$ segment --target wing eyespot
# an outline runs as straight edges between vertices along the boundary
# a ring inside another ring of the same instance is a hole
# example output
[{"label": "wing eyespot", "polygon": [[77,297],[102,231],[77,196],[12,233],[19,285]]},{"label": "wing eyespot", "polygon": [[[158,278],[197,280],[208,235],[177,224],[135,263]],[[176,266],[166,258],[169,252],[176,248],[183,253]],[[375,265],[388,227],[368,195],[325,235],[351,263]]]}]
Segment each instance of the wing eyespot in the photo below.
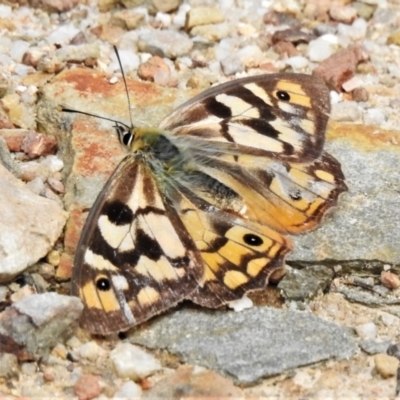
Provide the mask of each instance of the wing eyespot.
[{"label": "wing eyespot", "polygon": [[276,96],[278,99],[279,100],[287,102],[290,101],[291,98],[289,93],[286,91],[279,90],[276,92]]},{"label": "wing eyespot", "polygon": [[261,237],[257,235],[248,233],[244,235],[243,234],[243,239],[246,244],[253,246],[259,246],[263,244],[263,241]]},{"label": "wing eyespot", "polygon": [[289,196],[292,200],[297,201],[302,200],[301,190],[297,190],[291,193],[289,193]]},{"label": "wing eyespot", "polygon": [[101,277],[96,280],[96,286],[98,290],[103,291],[109,291],[111,288],[111,284],[109,279],[104,277]]}]

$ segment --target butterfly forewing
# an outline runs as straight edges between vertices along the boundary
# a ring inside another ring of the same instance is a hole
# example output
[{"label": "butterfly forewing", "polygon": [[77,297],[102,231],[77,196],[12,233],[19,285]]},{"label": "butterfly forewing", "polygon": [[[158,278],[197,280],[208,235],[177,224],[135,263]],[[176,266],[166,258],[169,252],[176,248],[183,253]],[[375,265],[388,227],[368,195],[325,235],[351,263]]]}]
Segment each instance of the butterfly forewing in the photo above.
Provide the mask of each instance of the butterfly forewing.
[{"label": "butterfly forewing", "polygon": [[301,74],[272,74],[246,78],[219,85],[206,91],[179,107],[162,122],[160,127],[176,135],[199,140],[205,145],[212,144],[214,151],[224,153],[236,149],[242,154],[261,155],[288,160],[317,158],[322,151],[324,136],[330,110],[329,93],[323,82],[317,77]]},{"label": "butterfly forewing", "polygon": [[203,265],[192,240],[176,212],[165,200],[158,188],[154,177],[148,166],[138,157],[133,155],[127,157],[119,166],[106,185],[89,214],[77,251],[73,275],[73,294],[78,295],[83,299],[85,307],[81,317],[81,325],[93,333],[102,334],[125,330],[132,326],[144,321],[177,303],[193,291],[203,275]]}]

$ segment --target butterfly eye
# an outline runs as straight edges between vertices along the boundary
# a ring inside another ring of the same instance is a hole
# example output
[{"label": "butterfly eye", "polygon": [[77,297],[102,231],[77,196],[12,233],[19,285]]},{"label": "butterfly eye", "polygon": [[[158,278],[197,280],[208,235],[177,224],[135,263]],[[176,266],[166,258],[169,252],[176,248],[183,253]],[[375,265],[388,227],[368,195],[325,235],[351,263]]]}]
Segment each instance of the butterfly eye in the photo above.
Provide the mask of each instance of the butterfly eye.
[{"label": "butterfly eye", "polygon": [[121,139],[122,143],[126,146],[129,146],[133,138],[133,135],[129,132],[127,133],[125,133],[122,137],[122,141]]},{"label": "butterfly eye", "polygon": [[253,234],[245,234],[243,237],[244,242],[249,245],[254,246],[259,246],[263,244],[263,241],[261,237]]},{"label": "butterfly eye", "polygon": [[277,98],[282,101],[289,101],[291,98],[288,92],[284,91],[277,91],[276,94]]},{"label": "butterfly eye", "polygon": [[132,134],[131,130],[124,126],[123,126],[116,124],[115,127],[117,133],[120,141],[122,144],[128,147],[131,143],[133,139],[134,135]]},{"label": "butterfly eye", "polygon": [[111,287],[111,285],[109,279],[105,278],[106,277],[102,277],[96,280],[96,286],[98,290],[103,291],[109,291]]}]

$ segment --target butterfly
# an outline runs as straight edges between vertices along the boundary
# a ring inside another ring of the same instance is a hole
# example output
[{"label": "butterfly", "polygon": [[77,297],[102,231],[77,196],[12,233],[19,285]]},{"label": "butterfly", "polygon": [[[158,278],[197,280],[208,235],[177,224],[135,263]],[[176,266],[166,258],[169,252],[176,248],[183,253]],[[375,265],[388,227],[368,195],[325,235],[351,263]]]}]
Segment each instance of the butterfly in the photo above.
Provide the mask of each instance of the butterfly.
[{"label": "butterfly", "polygon": [[326,128],[330,112],[329,92],[322,80],[315,76],[290,73],[278,73],[238,79],[210,88],[182,105],[165,118],[157,128],[141,127],[116,123],[116,130],[120,141],[129,151],[108,180],[91,209],[77,247],[71,283],[72,294],[81,298],[84,306],[80,321],[81,327],[95,334],[105,335],[126,330],[149,319],[186,299],[205,307],[216,308],[242,297],[248,292],[264,288],[274,272],[283,268],[285,255],[293,248],[287,234],[298,234],[314,228],[319,224],[325,212],[337,203],[338,196],[347,189],[339,162],[323,150]]}]

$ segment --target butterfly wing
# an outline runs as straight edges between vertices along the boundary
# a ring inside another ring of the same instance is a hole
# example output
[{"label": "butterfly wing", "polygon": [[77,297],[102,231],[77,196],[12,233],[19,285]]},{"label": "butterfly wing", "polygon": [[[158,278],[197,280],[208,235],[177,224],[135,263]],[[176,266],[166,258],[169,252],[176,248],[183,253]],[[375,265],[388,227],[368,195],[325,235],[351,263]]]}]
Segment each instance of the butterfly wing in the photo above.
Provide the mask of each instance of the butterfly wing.
[{"label": "butterfly wing", "polygon": [[309,160],[320,156],[324,142],[324,136],[330,110],[329,92],[321,78],[308,75],[286,73],[288,74],[273,74],[244,78],[213,87],[190,100],[176,109],[160,124],[160,128],[171,132],[175,135],[201,142],[199,146],[205,149],[207,143],[209,149],[222,153],[240,149],[240,154],[251,154],[289,160]]},{"label": "butterfly wing", "polygon": [[[182,178],[192,190],[215,206],[244,214],[249,219],[268,226],[282,233],[300,233],[313,228],[319,223],[327,210],[336,204],[339,194],[346,190],[344,179],[339,163],[332,157],[326,153],[322,153],[318,159],[305,163],[280,161],[251,156],[238,156],[237,160],[226,161],[221,157],[193,157],[197,160],[196,169],[208,178],[201,180],[207,184],[199,184],[199,180],[193,180],[190,173]],[[217,193],[220,187],[230,188],[229,198],[220,198]]]},{"label": "butterfly wing", "polygon": [[[189,170],[196,170],[212,178],[220,185],[231,189],[232,196],[237,198],[234,205],[227,205],[235,211],[246,209],[247,218],[266,225],[283,233],[300,233],[317,225],[327,210],[336,204],[339,194],[347,190],[339,162],[323,151],[323,147],[330,106],[328,90],[322,80],[317,77],[301,74],[270,74],[236,80],[211,88],[179,107],[161,123],[162,129],[171,132],[171,139],[189,161]],[[201,190],[203,198],[211,188],[196,188],[198,181],[189,177],[185,180],[198,195]],[[219,198],[211,204],[224,208]],[[208,200],[215,198],[215,193],[210,193]]]},{"label": "butterfly wing", "polygon": [[[205,236],[214,238],[204,244],[204,240],[194,240],[205,264],[203,286],[194,291],[189,297],[198,304],[214,307],[240,297],[248,290],[264,287],[270,274],[278,268],[282,268],[284,256],[292,246],[281,233],[300,233],[313,228],[319,223],[327,210],[336,204],[339,194],[347,190],[339,162],[323,151],[323,147],[330,106],[329,93],[323,82],[316,77],[299,74],[274,74],[246,78],[227,83],[208,90],[179,107],[161,123],[161,128],[171,133],[171,140],[181,152],[185,161],[181,166],[184,172],[178,179],[181,188],[186,188],[193,210],[197,210],[197,217],[193,223],[181,209],[179,213],[186,228],[192,237]],[[271,246],[256,249],[248,245],[243,238],[246,230]],[[247,271],[252,260],[263,260],[258,266],[260,271],[254,276]],[[199,202],[209,205],[200,207]],[[236,276],[233,280],[225,278]]]},{"label": "butterfly wing", "polygon": [[76,254],[72,280],[72,294],[80,297],[85,305],[80,321],[82,327],[93,333],[104,335],[114,332],[123,331],[169,308],[190,294],[197,286],[203,274],[203,263],[191,238],[176,211],[165,199],[160,192],[150,168],[138,156],[130,155],[123,160],[109,180],[93,206],[83,230]]},{"label": "butterfly wing", "polygon": [[178,182],[174,182],[174,190],[168,190],[173,196],[174,205],[194,242],[204,263],[204,273],[201,281],[196,290],[186,297],[201,306],[215,308],[234,300],[242,298],[245,293],[263,288],[267,285],[269,277],[278,269],[283,268],[284,255],[292,248],[289,240],[267,226],[253,223],[240,216],[225,211],[215,207]]}]

